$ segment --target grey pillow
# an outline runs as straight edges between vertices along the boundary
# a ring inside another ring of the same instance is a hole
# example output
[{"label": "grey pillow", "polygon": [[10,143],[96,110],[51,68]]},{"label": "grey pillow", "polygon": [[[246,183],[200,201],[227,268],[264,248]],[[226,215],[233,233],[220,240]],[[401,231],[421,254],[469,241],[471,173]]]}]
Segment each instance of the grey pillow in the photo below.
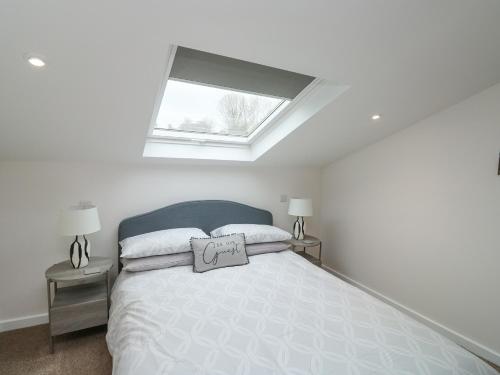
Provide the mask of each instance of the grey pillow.
[{"label": "grey pillow", "polygon": [[130,272],[137,272],[181,266],[189,265],[193,265],[193,253],[190,251],[188,252],[173,254],[153,256],[140,258],[120,258],[123,265],[123,270]]},{"label": "grey pillow", "polygon": [[[139,272],[151,270],[167,268],[179,266],[193,265],[193,251],[188,252],[154,256],[139,258],[121,258],[120,261],[122,262],[124,271],[133,272]],[[292,246],[288,243],[282,242],[272,242],[270,243],[266,243],[250,244],[245,246],[247,256],[251,256],[256,255],[273,252],[278,252],[289,249]]]},{"label": "grey pillow", "polygon": [[285,242],[269,242],[267,243],[258,243],[246,245],[246,251],[248,256],[263,254],[267,253],[278,252],[290,249],[291,245]]},{"label": "grey pillow", "polygon": [[244,234],[231,234],[231,235],[209,238],[191,238],[191,248],[194,254],[194,262],[193,271],[199,273],[219,268],[248,264],[248,259],[245,247],[245,238]]}]

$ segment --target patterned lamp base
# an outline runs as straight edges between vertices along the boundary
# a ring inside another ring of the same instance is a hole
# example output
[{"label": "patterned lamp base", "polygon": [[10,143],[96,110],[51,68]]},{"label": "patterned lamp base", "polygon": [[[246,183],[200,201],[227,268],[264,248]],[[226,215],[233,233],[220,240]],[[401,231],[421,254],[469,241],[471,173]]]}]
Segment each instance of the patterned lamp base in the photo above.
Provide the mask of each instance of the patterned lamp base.
[{"label": "patterned lamp base", "polygon": [[302,240],[304,239],[305,231],[305,224],[304,220],[302,216],[298,216],[296,221],[294,222],[293,229],[293,235],[296,240]]},{"label": "patterned lamp base", "polygon": [[74,242],[70,245],[70,261],[72,265],[75,269],[86,267],[88,265],[90,254],[89,256],[90,250],[90,243],[85,236],[80,236],[76,235]]}]

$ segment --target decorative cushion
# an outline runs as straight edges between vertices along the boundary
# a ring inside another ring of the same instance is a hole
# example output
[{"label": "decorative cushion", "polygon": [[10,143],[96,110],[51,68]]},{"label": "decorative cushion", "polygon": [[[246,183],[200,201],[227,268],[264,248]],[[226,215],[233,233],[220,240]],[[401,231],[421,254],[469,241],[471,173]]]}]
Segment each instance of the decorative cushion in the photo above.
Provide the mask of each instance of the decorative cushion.
[{"label": "decorative cushion", "polygon": [[212,237],[227,235],[234,233],[244,233],[246,244],[263,243],[282,241],[290,240],[292,236],[289,232],[270,225],[252,224],[228,224],[214,230],[210,233]]},{"label": "decorative cushion", "polygon": [[190,251],[190,238],[195,237],[208,237],[201,229],[195,228],[175,228],[147,233],[125,239],[119,242],[122,248],[121,255],[122,258],[136,258],[160,255],[181,253]]},{"label": "decorative cushion", "polygon": [[245,237],[242,233],[209,238],[191,238],[191,248],[194,254],[194,262],[193,271],[199,273],[219,268],[248,264],[248,259],[245,247]]}]

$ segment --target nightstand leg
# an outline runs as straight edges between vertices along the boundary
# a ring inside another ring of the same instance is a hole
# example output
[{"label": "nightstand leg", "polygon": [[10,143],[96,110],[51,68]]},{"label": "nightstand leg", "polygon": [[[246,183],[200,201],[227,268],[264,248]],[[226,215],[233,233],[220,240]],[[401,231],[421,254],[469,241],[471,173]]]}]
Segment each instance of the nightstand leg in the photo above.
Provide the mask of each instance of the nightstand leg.
[{"label": "nightstand leg", "polygon": [[319,248],[319,259],[321,262],[322,248],[322,244],[320,241]]},{"label": "nightstand leg", "polygon": [[48,306],[48,314],[49,322],[48,326],[49,338],[49,351],[52,355],[54,353],[53,336],[52,338],[51,331],[51,302],[52,304],[51,297],[51,281],[47,279],[47,286]]},{"label": "nightstand leg", "polygon": [[107,292],[107,302],[108,320],[109,318],[110,300],[110,281],[111,283],[110,277],[110,273],[108,270],[106,273]]}]

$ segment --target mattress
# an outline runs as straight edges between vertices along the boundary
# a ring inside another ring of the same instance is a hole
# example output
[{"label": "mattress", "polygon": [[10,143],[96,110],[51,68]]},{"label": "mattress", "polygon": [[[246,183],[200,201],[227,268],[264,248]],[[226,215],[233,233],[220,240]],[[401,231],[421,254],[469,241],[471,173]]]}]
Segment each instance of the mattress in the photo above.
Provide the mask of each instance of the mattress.
[{"label": "mattress", "polygon": [[113,373],[118,375],[187,374],[247,375],[288,374],[434,374],[492,375],[497,373],[482,361],[446,338],[395,309],[313,265],[291,251],[252,256],[248,265],[220,269],[200,274],[193,273],[191,265],[137,273],[121,272],[113,288],[107,338],[108,347],[113,358]]}]

